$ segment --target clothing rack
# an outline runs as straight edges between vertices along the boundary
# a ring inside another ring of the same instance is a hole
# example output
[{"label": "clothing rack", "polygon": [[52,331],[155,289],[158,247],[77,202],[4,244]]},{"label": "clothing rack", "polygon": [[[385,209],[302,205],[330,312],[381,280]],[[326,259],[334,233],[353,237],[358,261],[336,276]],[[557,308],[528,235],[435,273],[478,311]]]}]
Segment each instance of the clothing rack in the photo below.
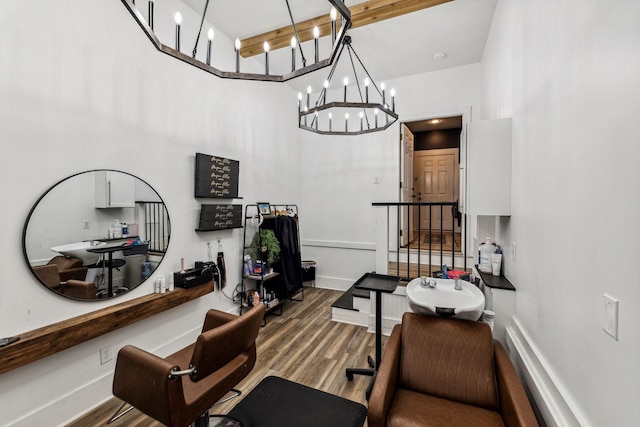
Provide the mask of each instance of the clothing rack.
[{"label": "clothing rack", "polygon": [[[282,315],[282,306],[285,300],[298,301],[304,301],[304,288],[302,280],[302,267],[300,251],[301,245],[299,233],[299,210],[297,204],[269,204],[270,214],[261,214],[257,204],[251,204],[245,206],[245,222],[243,242],[243,255],[240,314],[244,308],[251,306],[251,302],[247,297],[251,289],[247,290],[247,285],[254,283],[260,296],[261,301],[267,305],[267,314]],[[280,259],[272,266],[274,271],[270,273],[262,269],[259,274],[252,272],[247,275],[244,266],[244,259],[246,255],[251,253],[251,243],[256,232],[262,229],[271,229],[279,240],[281,251]],[[293,220],[280,219],[280,217],[287,217]],[[300,293],[301,299],[293,298]],[[275,313],[275,309],[279,309],[279,314]]]}]

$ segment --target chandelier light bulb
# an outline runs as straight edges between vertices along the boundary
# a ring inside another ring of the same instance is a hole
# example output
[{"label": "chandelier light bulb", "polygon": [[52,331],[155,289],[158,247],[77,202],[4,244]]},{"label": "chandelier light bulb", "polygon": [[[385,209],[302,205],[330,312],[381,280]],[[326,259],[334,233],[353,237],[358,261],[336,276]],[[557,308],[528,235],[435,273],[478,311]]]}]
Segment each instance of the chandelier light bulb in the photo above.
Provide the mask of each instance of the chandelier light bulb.
[{"label": "chandelier light bulb", "polygon": [[331,25],[330,24],[331,30],[331,41],[332,47],[335,43],[336,39],[336,28],[337,10],[333,6],[330,11]]},{"label": "chandelier light bulb", "polygon": [[300,92],[298,92],[298,100],[301,101],[302,99],[302,93]]},{"label": "chandelier light bulb", "polygon": [[319,29],[316,25],[313,29],[314,45],[314,55],[315,63],[319,63],[319,40],[318,40],[320,33]]},{"label": "chandelier light bulb", "polygon": [[240,71],[240,53],[241,43],[239,38],[236,38],[234,45],[235,50],[236,54],[236,73],[239,73]]},{"label": "chandelier light bulb", "polygon": [[153,32],[154,28],[154,0],[149,0],[148,3],[148,20],[149,26]]},{"label": "chandelier light bulb", "polygon": [[266,40],[263,44],[263,48],[265,53],[265,74],[268,75],[269,75],[269,49],[270,47],[268,42]]},{"label": "chandelier light bulb", "polygon": [[386,90],[385,89],[385,85],[383,81],[380,86],[382,91]]},{"label": "chandelier light bulb", "polygon": [[359,117],[362,119],[364,115],[364,114],[361,110],[359,113]]},{"label": "chandelier light bulb", "polygon": [[208,31],[207,54],[206,52],[206,64],[209,65],[211,64],[211,58],[212,42],[214,38],[215,34],[212,26]]},{"label": "chandelier light bulb", "polygon": [[329,80],[325,80],[323,84],[324,88],[327,89],[328,89],[329,85]]},{"label": "chandelier light bulb", "polygon": [[390,92],[392,100],[391,102],[392,106],[392,111],[395,112],[395,96],[396,92],[394,88],[392,88]]},{"label": "chandelier light bulb", "polygon": [[179,11],[175,13],[174,17],[176,26],[175,33],[175,49],[180,52],[180,29],[182,21],[182,17]]},{"label": "chandelier light bulb", "polygon": [[343,81],[344,85],[344,101],[346,104],[347,100],[347,87],[349,82],[348,77],[345,77]]},{"label": "chandelier light bulb", "polygon": [[364,81],[365,89],[365,103],[368,103],[369,101],[369,88],[370,80],[367,76]]},{"label": "chandelier light bulb", "polygon": [[290,43],[291,47],[291,72],[294,72],[296,68],[296,49],[297,41],[295,36],[293,36]]},{"label": "chandelier light bulb", "polygon": [[332,119],[332,114],[330,111],[328,114],[328,118],[331,119]]},{"label": "chandelier light bulb", "polygon": [[348,119],[349,118],[349,114],[347,113],[345,113],[345,119]]},{"label": "chandelier light bulb", "polygon": [[308,94],[311,94],[312,92],[312,87],[310,86],[308,86],[307,91]]}]

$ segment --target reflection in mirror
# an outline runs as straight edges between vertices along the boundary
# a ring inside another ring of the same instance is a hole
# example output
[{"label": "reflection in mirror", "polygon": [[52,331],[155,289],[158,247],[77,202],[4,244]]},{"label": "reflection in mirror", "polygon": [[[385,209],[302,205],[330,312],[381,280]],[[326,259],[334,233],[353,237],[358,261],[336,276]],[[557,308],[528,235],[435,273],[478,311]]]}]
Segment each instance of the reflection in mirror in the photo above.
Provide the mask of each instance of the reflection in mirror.
[{"label": "reflection in mirror", "polygon": [[27,263],[38,280],[49,289],[61,295],[78,300],[102,300],[123,294],[137,287],[149,277],[162,260],[169,243],[170,225],[166,207],[157,192],[144,181],[130,174],[113,170],[94,170],[73,175],[54,185],[38,199],[27,218],[23,234],[23,250]]}]

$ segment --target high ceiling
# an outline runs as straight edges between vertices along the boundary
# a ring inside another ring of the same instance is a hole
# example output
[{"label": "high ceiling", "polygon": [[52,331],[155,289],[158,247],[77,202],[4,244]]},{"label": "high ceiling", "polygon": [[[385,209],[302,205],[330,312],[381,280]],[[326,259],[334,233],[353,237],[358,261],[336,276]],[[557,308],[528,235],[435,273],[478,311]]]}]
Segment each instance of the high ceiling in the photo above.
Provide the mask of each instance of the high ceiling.
[{"label": "high ceiling", "polygon": [[[421,73],[480,62],[497,0],[456,0],[411,13],[349,30],[352,40],[352,46],[376,82]],[[207,19],[231,39],[243,39],[290,25],[290,20],[285,0],[236,0],[230,1],[210,0]],[[296,23],[329,13],[330,3],[326,0],[288,0]],[[325,69],[286,82],[298,91],[304,91],[308,85],[321,85],[330,70]],[[278,69],[278,60],[284,73],[291,63],[289,48],[271,52],[270,61],[271,69]],[[181,0],[198,13],[203,10],[206,0]],[[348,58],[343,55],[335,75],[340,76],[348,71]],[[313,60],[313,46],[303,45],[308,62]],[[349,8],[366,0],[347,0],[346,4]],[[434,59],[434,55],[440,52],[446,53],[445,59]],[[257,61],[264,61],[259,55]]]}]

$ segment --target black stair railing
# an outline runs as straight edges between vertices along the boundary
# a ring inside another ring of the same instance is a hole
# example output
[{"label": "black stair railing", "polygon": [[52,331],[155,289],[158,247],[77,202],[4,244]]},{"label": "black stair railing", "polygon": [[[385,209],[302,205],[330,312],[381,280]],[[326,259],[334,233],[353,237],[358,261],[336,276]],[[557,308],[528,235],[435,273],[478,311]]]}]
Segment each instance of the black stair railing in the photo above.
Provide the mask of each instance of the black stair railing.
[{"label": "black stair railing", "polygon": [[[430,202],[375,202],[372,206],[387,207],[387,218],[389,218],[391,209],[395,207],[396,211],[396,268],[395,275],[407,280],[426,275],[431,276],[441,273],[444,268],[444,257],[450,250],[444,251],[446,233],[451,233],[451,262],[446,268],[455,269],[455,265],[456,221],[460,222],[460,216],[457,202],[434,203]],[[402,223],[403,215],[406,216],[407,231],[406,262],[407,267],[405,277],[400,273],[402,241],[403,236]],[[417,260],[417,268],[415,276],[411,274],[411,249],[417,249],[413,252]],[[434,243],[432,238],[434,231],[438,232],[440,239],[439,249],[433,250]],[[428,228],[424,229],[420,228],[423,213],[429,215]],[[439,254],[439,268],[433,272],[433,253]],[[450,216],[452,225],[450,230],[444,230],[444,224],[448,214]],[[435,227],[431,219],[435,213],[439,213],[440,222]],[[421,232],[428,232],[428,242],[423,242]],[[417,245],[411,248],[412,238],[416,234]],[[423,267],[422,256],[428,257],[427,265]],[[412,219],[416,219],[417,230],[412,229]],[[467,270],[466,259],[464,255],[463,268]],[[389,228],[394,227],[388,220]],[[387,229],[388,237],[391,230]],[[417,215],[417,219],[411,217]],[[395,272],[389,271],[390,275]]]}]

